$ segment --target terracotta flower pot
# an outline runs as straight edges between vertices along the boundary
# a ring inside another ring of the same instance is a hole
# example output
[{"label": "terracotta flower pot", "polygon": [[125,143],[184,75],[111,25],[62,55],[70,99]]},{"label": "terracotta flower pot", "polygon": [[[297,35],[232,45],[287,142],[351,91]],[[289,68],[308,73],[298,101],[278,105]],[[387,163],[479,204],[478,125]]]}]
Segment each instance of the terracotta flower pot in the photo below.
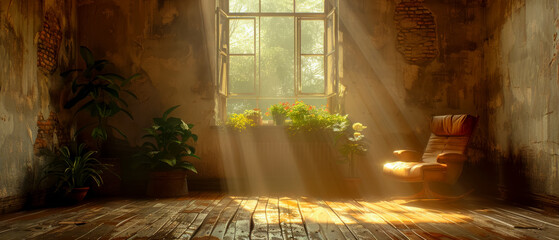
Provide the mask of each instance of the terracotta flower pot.
[{"label": "terracotta flower pot", "polygon": [[80,188],[73,188],[66,196],[67,199],[72,203],[76,203],[80,202],[84,199],[88,192],[90,188],[91,187],[82,187]]},{"label": "terracotta flower pot", "polygon": [[178,170],[164,171],[156,171],[150,173],[149,178],[147,189],[147,195],[151,197],[174,197],[183,196],[188,194],[187,177],[186,170],[182,170]]}]

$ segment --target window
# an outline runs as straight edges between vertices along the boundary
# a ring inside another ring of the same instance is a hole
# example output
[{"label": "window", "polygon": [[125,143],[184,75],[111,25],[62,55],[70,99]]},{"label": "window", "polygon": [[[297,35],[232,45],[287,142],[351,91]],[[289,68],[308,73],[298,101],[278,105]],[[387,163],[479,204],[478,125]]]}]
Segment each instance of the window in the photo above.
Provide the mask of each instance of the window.
[{"label": "window", "polygon": [[337,7],[333,0],[218,0],[216,25],[217,37],[217,81],[220,111],[222,119],[226,114],[242,112],[247,109],[259,108],[265,111],[270,105],[280,102],[293,102],[301,100],[308,104],[319,106],[329,105],[336,95],[338,83],[337,64]]}]

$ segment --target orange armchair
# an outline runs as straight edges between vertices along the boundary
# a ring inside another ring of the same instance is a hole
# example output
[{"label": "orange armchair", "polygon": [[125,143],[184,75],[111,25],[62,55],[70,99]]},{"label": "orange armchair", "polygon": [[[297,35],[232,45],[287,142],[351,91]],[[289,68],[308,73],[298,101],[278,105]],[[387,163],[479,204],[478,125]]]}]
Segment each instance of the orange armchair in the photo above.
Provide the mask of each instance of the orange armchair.
[{"label": "orange armchair", "polygon": [[446,115],[442,116],[434,116],[431,122],[431,135],[425,150],[422,154],[416,151],[410,150],[398,150],[394,151],[394,156],[399,160],[394,162],[386,163],[383,168],[384,174],[404,182],[423,182],[423,189],[417,194],[403,198],[415,199],[419,198],[436,199],[440,199],[459,198],[464,196],[449,197],[439,194],[432,191],[429,186],[429,182],[443,182],[449,184],[454,184],[460,176],[464,163],[467,159],[466,153],[468,142],[477,122],[477,117],[469,115]]}]

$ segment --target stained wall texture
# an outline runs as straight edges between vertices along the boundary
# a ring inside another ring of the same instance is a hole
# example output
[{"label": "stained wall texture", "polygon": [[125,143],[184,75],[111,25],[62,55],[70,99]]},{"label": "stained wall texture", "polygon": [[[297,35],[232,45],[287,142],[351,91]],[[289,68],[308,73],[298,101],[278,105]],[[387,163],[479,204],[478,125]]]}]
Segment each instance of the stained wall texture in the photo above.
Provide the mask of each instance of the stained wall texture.
[{"label": "stained wall texture", "polygon": [[501,190],[504,196],[526,200],[542,200],[559,197],[559,115],[559,74],[558,69],[559,39],[559,2],[553,0],[531,1],[502,1],[488,1],[486,12],[486,31],[487,37],[483,44],[484,54],[485,79],[487,87],[487,108],[484,121],[489,122],[486,141],[487,155],[484,169],[490,169],[494,174],[485,174],[483,181],[495,183],[495,189]]},{"label": "stained wall texture", "polygon": [[[63,84],[58,74],[59,70],[55,66],[63,66],[67,67],[72,60],[73,45],[75,29],[75,20],[74,1],[68,0],[38,1],[0,1],[0,8],[0,189],[0,212],[12,211],[20,208],[34,198],[34,194],[40,190],[40,181],[44,159],[38,155],[39,148],[54,146],[67,137],[56,135],[61,133],[63,128],[62,124],[67,124],[69,120],[67,115],[59,110],[59,98]],[[49,41],[58,46],[51,55],[57,57],[51,59],[47,71],[40,71],[38,67],[41,63],[38,59],[38,34],[44,26],[45,14],[48,12],[57,17],[61,36],[44,37],[41,42]]]}]

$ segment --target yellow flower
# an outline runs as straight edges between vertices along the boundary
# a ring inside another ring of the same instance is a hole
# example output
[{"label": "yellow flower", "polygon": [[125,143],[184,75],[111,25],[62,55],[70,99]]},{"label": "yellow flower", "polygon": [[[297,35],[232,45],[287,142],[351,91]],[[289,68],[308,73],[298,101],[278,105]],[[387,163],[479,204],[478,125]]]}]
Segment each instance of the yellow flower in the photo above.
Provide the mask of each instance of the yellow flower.
[{"label": "yellow flower", "polygon": [[362,136],[363,135],[359,132],[354,132],[354,138],[358,139],[361,135]]},{"label": "yellow flower", "polygon": [[352,127],[354,130],[359,132],[364,130],[364,129],[368,127],[358,122],[357,122],[353,124]]}]

